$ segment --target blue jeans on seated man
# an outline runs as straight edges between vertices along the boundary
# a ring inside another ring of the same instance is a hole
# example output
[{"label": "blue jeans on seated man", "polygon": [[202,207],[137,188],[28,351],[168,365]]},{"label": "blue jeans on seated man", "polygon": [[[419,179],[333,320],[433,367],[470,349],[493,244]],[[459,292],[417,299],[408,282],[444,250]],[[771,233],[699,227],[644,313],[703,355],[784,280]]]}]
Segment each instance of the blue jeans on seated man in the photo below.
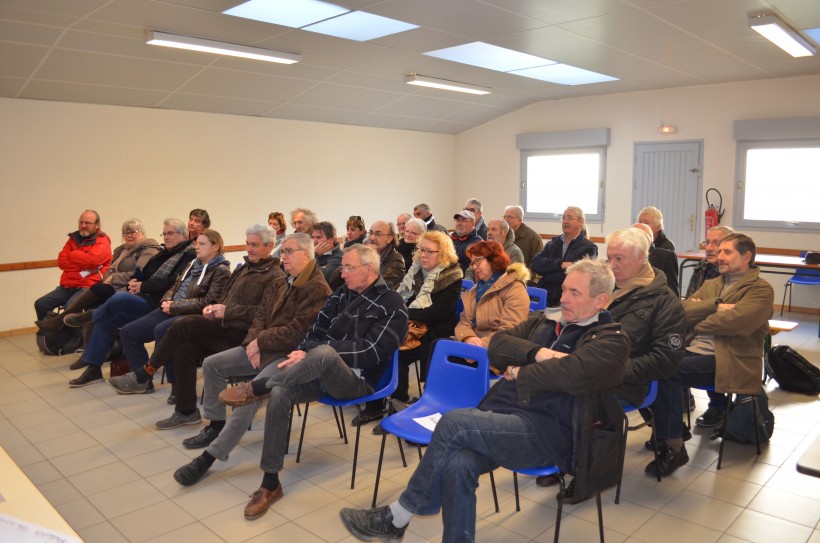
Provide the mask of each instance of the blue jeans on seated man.
[{"label": "blue jeans on seated man", "polygon": [[470,408],[450,411],[443,416],[437,425],[427,450],[399,499],[400,505],[414,514],[432,515],[442,511],[444,527],[442,541],[475,541],[476,505],[475,493],[480,475],[502,466],[508,469],[520,469],[552,465],[529,423],[516,415],[496,413]]},{"label": "blue jeans on seated man", "polygon": [[[682,434],[683,404],[683,390],[690,387],[696,387],[714,386],[715,381],[716,361],[714,355],[701,355],[687,351],[681,362],[678,372],[668,380],[658,382],[658,395],[653,407],[656,420],[656,439],[661,440],[680,438]],[[723,396],[722,402],[714,407],[726,409],[726,397],[717,392],[716,398]]]},{"label": "blue jeans on seated man", "polygon": [[179,316],[172,316],[165,313],[160,309],[155,309],[121,327],[120,334],[124,354],[128,362],[130,371],[135,371],[143,366],[149,359],[145,344],[152,341],[159,343],[167,330]]},{"label": "blue jeans on seated man", "polygon": [[52,291],[35,300],[34,304],[37,320],[43,320],[48,312],[54,310],[55,308],[68,305],[71,299],[80,292],[83,288],[70,288],[59,286]]},{"label": "blue jeans on seated man", "polygon": [[91,365],[102,366],[109,351],[114,334],[118,329],[128,323],[137,319],[150,312],[153,308],[150,302],[140,296],[123,292],[117,292],[95,311],[93,317],[94,326],[93,331],[81,358]]}]

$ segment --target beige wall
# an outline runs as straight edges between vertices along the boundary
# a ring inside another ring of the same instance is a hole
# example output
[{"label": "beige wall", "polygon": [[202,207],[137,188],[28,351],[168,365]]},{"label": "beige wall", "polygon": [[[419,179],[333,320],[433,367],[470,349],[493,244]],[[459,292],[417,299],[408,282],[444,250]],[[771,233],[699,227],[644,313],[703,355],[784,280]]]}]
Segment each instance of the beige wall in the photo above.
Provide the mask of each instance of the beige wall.
[{"label": "beige wall", "polygon": [[[606,201],[605,223],[589,225],[590,235],[597,237],[632,224],[631,193],[633,151],[635,142],[688,140],[702,140],[704,148],[703,188],[716,187],[722,194],[726,213],[722,224],[731,224],[733,210],[736,143],[732,138],[733,121],[743,119],[812,116],[820,116],[820,75],[795,78],[700,86],[544,102],[537,103],[460,134],[457,143],[457,202],[475,195],[485,203],[485,216],[501,217],[505,205],[517,204],[519,199],[520,154],[515,145],[516,134],[520,133],[607,127],[611,128],[611,144],[607,151]],[[820,235],[799,233],[786,234],[763,231],[748,231],[760,246],[799,249],[820,249]],[[795,287],[793,304],[817,308],[820,288]],[[533,221],[530,226],[543,233],[560,233],[560,225],[553,221]],[[679,131],[672,137],[661,137],[656,131],[661,122],[676,125]],[[783,276],[765,274],[775,286],[777,304],[782,296]]]},{"label": "beige wall", "polygon": [[[6,235],[0,250],[0,263],[54,259],[65,241],[65,234],[75,229],[79,212],[88,207],[100,212],[104,228],[118,244],[121,221],[133,216],[144,220],[150,236],[159,237],[163,219],[170,216],[185,218],[192,207],[206,208],[228,244],[244,244],[244,230],[250,223],[265,222],[270,211],[288,211],[299,206],[307,207],[342,230],[349,215],[361,215],[368,223],[383,218],[393,221],[400,211],[411,211],[414,204],[425,201],[436,210],[450,210],[454,207],[455,137],[450,135],[200,113],[10,99],[0,99],[0,163],[2,167],[2,198],[0,202],[0,224]],[[58,285],[58,269],[0,273],[0,296],[5,301],[0,316],[0,331],[30,326],[34,319],[33,300]]]}]

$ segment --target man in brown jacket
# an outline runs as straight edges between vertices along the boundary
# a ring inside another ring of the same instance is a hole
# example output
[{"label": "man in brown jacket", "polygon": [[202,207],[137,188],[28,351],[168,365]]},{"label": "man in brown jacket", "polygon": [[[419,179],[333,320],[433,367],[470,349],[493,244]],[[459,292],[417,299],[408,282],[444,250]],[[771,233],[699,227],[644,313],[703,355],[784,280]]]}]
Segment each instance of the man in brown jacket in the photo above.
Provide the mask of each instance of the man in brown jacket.
[{"label": "man in brown jacket", "polygon": [[282,242],[280,254],[287,277],[278,279],[259,306],[253,323],[241,346],[230,349],[206,358],[203,364],[204,384],[204,416],[211,421],[200,433],[184,440],[183,445],[190,449],[208,447],[203,454],[174,472],[175,480],[185,486],[193,485],[204,475],[216,459],[226,461],[229,454],[238,443],[250,424],[257,410],[264,402],[256,402],[233,409],[231,417],[226,421],[226,408],[218,399],[219,393],[226,388],[228,377],[257,375],[257,379],[266,380],[276,369],[276,364],[270,363],[286,356],[297,347],[332,292],[314,259],[314,247],[311,237],[301,232],[287,236]]},{"label": "man in brown jacket", "polygon": [[[666,476],[689,460],[682,438],[682,387],[714,386],[716,392],[728,394],[755,395],[761,391],[763,343],[769,329],[767,320],[772,316],[774,295],[772,286],[759,276],[759,270],[754,264],[756,249],[753,239],[743,234],[735,233],[727,236],[721,241],[718,254],[719,277],[707,281],[689,298],[683,302],[688,329],[686,354],[676,375],[668,381],[660,381],[657,401],[654,405],[657,439],[666,443],[658,449],[661,475]],[[720,419],[725,415],[725,398],[723,405],[712,407]],[[646,467],[646,471],[654,476],[655,466],[654,460]]]}]

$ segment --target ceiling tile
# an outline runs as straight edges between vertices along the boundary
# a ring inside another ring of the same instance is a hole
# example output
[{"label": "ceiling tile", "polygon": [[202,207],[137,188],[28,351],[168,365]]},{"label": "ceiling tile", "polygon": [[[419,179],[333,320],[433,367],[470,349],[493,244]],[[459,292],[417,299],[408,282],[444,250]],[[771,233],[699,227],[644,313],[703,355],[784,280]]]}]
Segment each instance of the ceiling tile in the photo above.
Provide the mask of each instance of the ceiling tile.
[{"label": "ceiling tile", "polygon": [[305,92],[291,101],[292,104],[344,109],[365,112],[373,111],[401,98],[401,94],[332,84],[327,84],[315,87]]},{"label": "ceiling tile", "polygon": [[9,21],[0,20],[0,41],[7,42],[13,42],[22,44],[51,46],[61,34],[61,30],[59,28]]},{"label": "ceiling tile", "polygon": [[365,115],[350,124],[356,125],[405,130],[420,130],[426,125],[430,123],[430,119],[423,119],[405,116],[389,115],[376,113]]},{"label": "ceiling tile", "polygon": [[411,92],[404,81],[404,74],[399,72],[396,73],[395,77],[380,77],[358,72],[346,71],[341,71],[328,78],[326,82],[352,86],[358,86],[371,89],[388,91],[404,93]]},{"label": "ceiling tile", "polygon": [[551,0],[547,1],[541,0],[485,0],[486,3],[494,5],[502,9],[518,12],[526,13],[532,18],[551,24],[558,24],[598,16],[634,10],[635,8],[627,3],[620,0]]},{"label": "ceiling tile", "polygon": [[19,98],[24,98],[99,104],[133,106],[152,107],[165,96],[165,93],[147,90],[99,86],[47,81],[32,81],[25,88]]},{"label": "ceiling tile", "polygon": [[421,27],[415,29],[383,37],[369,42],[376,44],[408,52],[417,53],[422,53],[433,50],[459,45],[464,43],[464,38],[458,35]]},{"label": "ceiling tile", "polygon": [[301,79],[312,81],[323,81],[338,73],[338,69],[328,68],[314,65],[301,61],[297,63],[288,65],[268,62],[257,62],[252,60],[228,56],[215,57],[211,65],[214,68],[222,68],[227,70],[238,71]]},{"label": "ceiling tile", "polygon": [[732,68],[716,68],[699,70],[695,70],[689,73],[695,77],[700,78],[711,83],[719,83],[737,81],[746,81],[762,79],[766,79],[772,77],[761,69],[751,66],[739,66]]},{"label": "ceiling tile", "polygon": [[440,91],[440,94],[445,93],[453,95],[454,100],[446,100],[430,98],[419,96],[408,96],[395,101],[378,110],[378,113],[407,116],[431,119],[439,119],[470,107],[467,103],[455,101],[458,95],[450,91]]},{"label": "ceiling tile", "polygon": [[204,66],[214,61],[217,57],[213,55],[173,48],[153,46],[145,43],[146,35],[142,35],[137,39],[130,37],[123,37],[84,31],[68,31],[58,45],[60,49],[94,52],[101,52],[109,54],[162,61],[180,62],[195,65]]},{"label": "ceiling tile", "polygon": [[90,12],[105,4],[108,0],[72,0],[68,2],[61,0],[3,0],[3,7],[14,8],[34,12],[68,16],[74,18],[86,16]]},{"label": "ceiling tile", "polygon": [[283,104],[267,114],[267,117],[332,123],[339,124],[347,124],[352,122],[362,116],[362,112],[327,108],[305,106],[290,103]]},{"label": "ceiling tile", "polygon": [[548,59],[569,64],[578,59],[585,58],[597,58],[616,55],[620,51],[559,27],[546,27],[501,37],[494,40],[493,44]]},{"label": "ceiling tile", "polygon": [[315,85],[315,83],[296,79],[209,68],[196,76],[189,82],[179,89],[179,92],[196,94],[278,102],[284,102],[289,100]]},{"label": "ceiling tile", "polygon": [[705,44],[696,44],[696,45],[652,51],[643,51],[640,56],[650,59],[669,68],[687,72],[691,72],[701,69],[724,68],[729,69],[743,67],[749,67],[747,63],[732,55],[728,54],[713,46]]},{"label": "ceiling tile", "polygon": [[473,127],[473,125],[445,120],[438,121],[435,121],[424,126],[423,129],[426,132],[430,132],[448,134],[458,134],[468,129]]},{"label": "ceiling tile", "polygon": [[24,78],[28,77],[47,53],[49,48],[38,46],[26,45],[0,42],[0,56],[3,60],[0,64],[0,76],[22,77]]},{"label": "ceiling tile", "polygon": [[15,97],[27,80],[23,78],[5,77],[0,76],[0,96],[5,97]]},{"label": "ceiling tile", "polygon": [[390,48],[363,42],[358,42],[301,30],[292,30],[292,31],[262,40],[254,44],[255,46],[299,53],[299,54],[336,59],[343,59],[360,64],[394,58],[407,55],[407,53]]},{"label": "ceiling tile", "polygon": [[474,105],[447,116],[444,120],[454,122],[476,125],[484,123],[508,112],[508,111],[498,108]]},{"label": "ceiling tile", "polygon": [[632,52],[690,45],[698,41],[693,37],[676,29],[671,25],[640,11],[633,11],[562,24],[562,28],[614,48]]},{"label": "ceiling tile", "polygon": [[222,97],[206,96],[182,93],[176,93],[159,103],[159,107],[173,109],[238,115],[261,116],[275,108],[278,104],[274,102],[244,100]]},{"label": "ceiling tile", "polygon": [[737,38],[753,35],[753,31],[749,28],[746,14],[767,5],[762,0],[690,0],[685,2],[670,4],[648,8],[648,12],[670,21],[677,27],[698,37],[710,41]]}]

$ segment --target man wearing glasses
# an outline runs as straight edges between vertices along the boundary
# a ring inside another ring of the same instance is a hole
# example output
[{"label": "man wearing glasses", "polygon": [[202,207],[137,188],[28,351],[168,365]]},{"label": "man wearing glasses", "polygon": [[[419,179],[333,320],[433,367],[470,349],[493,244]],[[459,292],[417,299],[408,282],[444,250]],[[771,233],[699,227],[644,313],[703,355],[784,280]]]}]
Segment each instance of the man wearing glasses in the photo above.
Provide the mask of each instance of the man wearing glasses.
[{"label": "man wearing glasses", "polygon": [[470,265],[470,259],[465,252],[469,246],[477,242],[484,241],[476,234],[475,225],[475,217],[471,211],[465,209],[454,214],[455,225],[455,229],[450,235],[454,245],[458,259],[459,265],[463,273]]},{"label": "man wearing glasses", "polygon": [[302,232],[286,236],[281,245],[280,254],[282,265],[287,275],[276,278],[258,306],[253,321],[241,345],[207,357],[203,364],[204,385],[203,404],[205,418],[212,421],[196,435],[183,440],[183,446],[189,449],[208,448],[201,455],[174,472],[175,480],[185,486],[193,485],[204,475],[217,458],[225,462],[248,428],[262,402],[252,402],[233,410],[231,417],[226,420],[226,408],[218,399],[219,393],[225,389],[229,378],[254,375],[264,383],[276,371],[276,365],[292,352],[315,319],[331,292],[314,257],[314,247],[312,239]]},{"label": "man wearing glasses", "polygon": [[375,250],[380,255],[380,274],[391,290],[396,290],[404,277],[405,271],[404,257],[397,251],[398,242],[394,224],[383,221],[376,221],[371,226],[365,239],[365,243]]},{"label": "man wearing glasses", "polygon": [[77,230],[68,234],[68,239],[57,257],[58,265],[62,272],[59,285],[55,290],[37,299],[34,304],[38,322],[43,320],[48,312],[57,307],[66,305],[73,296],[85,288],[89,288],[100,280],[111,263],[112,257],[111,242],[109,236],[100,230],[100,218],[97,212],[92,210],[85,210],[79,218]]},{"label": "man wearing glasses", "polygon": [[734,230],[727,226],[719,225],[709,229],[706,234],[706,239],[702,243],[705,249],[705,258],[694,270],[689,283],[686,293],[685,298],[689,298],[692,294],[698,290],[706,280],[716,278],[720,276],[720,272],[718,268],[718,250],[721,240],[728,235],[734,233]]},{"label": "man wearing glasses", "polygon": [[475,226],[476,234],[484,240],[487,240],[488,227],[483,218],[483,205],[477,198],[469,198],[465,204],[464,209],[472,212],[475,218]]},{"label": "man wearing glasses", "polygon": [[536,286],[548,290],[548,303],[550,307],[558,305],[561,297],[561,287],[566,274],[566,270],[570,265],[586,256],[596,260],[598,252],[596,244],[589,240],[586,235],[585,219],[583,211],[578,207],[570,206],[564,212],[561,219],[562,235],[553,238],[546,244],[541,252],[532,259],[530,266],[532,272],[542,277]]},{"label": "man wearing glasses", "polygon": [[245,518],[251,520],[262,517],[271,505],[284,495],[278,476],[288,447],[290,414],[294,404],[318,400],[324,393],[338,399],[351,399],[371,394],[407,332],[408,313],[401,296],[389,288],[379,274],[379,255],[370,247],[357,244],[345,249],[342,264],[342,276],[346,284],[336,290],[327,301],[302,341],[293,351],[283,354],[272,362],[272,374],[223,390],[219,400],[227,405],[242,406],[267,400],[263,446],[260,465],[264,473],[260,488],[253,493],[244,511]]}]

